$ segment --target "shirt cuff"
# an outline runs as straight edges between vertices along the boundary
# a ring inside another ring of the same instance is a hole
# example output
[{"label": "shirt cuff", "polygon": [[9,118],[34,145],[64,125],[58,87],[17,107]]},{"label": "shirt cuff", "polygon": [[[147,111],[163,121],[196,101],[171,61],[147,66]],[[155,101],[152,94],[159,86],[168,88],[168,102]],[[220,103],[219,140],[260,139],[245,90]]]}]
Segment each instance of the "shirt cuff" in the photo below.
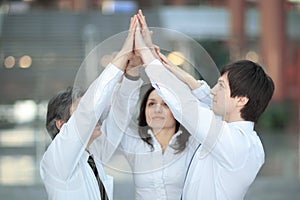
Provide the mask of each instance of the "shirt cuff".
[{"label": "shirt cuff", "polygon": [[205,99],[209,96],[210,96],[210,88],[207,83],[203,80],[199,80],[197,81],[201,83],[201,86],[193,90],[192,91],[192,92],[194,95],[195,96],[200,100]]},{"label": "shirt cuff", "polygon": [[111,63],[109,63],[106,67],[106,68],[110,68],[110,69],[114,74],[114,72],[119,73],[119,72],[123,73],[123,71],[113,64]]},{"label": "shirt cuff", "polygon": [[157,59],[154,60],[147,65],[153,65],[153,64],[157,65],[158,63],[158,65],[163,64]]}]

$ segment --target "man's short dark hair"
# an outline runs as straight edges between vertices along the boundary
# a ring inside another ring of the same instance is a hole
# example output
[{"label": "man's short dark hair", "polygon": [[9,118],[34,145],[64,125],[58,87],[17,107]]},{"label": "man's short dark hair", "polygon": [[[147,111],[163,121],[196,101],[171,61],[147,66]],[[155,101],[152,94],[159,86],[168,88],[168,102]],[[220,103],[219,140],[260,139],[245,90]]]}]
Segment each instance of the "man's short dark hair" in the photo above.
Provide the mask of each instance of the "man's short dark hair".
[{"label": "man's short dark hair", "polygon": [[259,117],[264,111],[272,97],[274,90],[274,84],[272,79],[267,75],[262,67],[258,64],[248,60],[242,60],[226,65],[221,71],[221,75],[227,73],[228,80],[231,93],[231,97],[245,97],[249,98],[248,103],[241,110],[241,117],[245,120],[250,121],[257,122]]}]

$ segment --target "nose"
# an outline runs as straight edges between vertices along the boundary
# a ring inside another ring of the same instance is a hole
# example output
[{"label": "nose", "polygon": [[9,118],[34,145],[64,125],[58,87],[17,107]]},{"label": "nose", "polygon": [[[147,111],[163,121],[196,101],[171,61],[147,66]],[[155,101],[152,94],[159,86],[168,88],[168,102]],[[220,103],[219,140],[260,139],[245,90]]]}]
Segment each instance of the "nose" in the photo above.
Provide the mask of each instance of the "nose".
[{"label": "nose", "polygon": [[215,85],[210,91],[210,92],[214,97],[216,93],[216,89],[217,85]]},{"label": "nose", "polygon": [[155,107],[155,112],[162,112],[163,110],[163,106],[160,104],[156,104]]}]

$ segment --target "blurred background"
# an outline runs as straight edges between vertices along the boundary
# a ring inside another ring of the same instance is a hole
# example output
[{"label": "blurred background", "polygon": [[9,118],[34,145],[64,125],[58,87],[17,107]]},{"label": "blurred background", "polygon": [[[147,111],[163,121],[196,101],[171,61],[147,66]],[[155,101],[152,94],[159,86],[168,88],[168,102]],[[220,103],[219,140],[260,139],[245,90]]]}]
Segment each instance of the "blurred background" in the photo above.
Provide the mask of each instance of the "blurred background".
[{"label": "blurred background", "polygon": [[[101,0],[2,0],[0,5],[0,200],[17,200],[26,199],[35,200],[48,199],[39,175],[39,162],[50,140],[45,128],[46,105],[49,99],[59,91],[73,84],[77,71],[86,55],[99,43],[109,37],[128,29],[129,19],[139,8],[143,9],[149,26],[173,29],[188,35],[201,44],[209,53],[218,67],[238,59],[249,59],[263,65],[275,82],[276,88],[274,98],[256,126],[265,148],[266,162],[246,196],[246,200],[254,200],[282,199],[289,200],[300,199],[300,140],[299,136],[300,96],[300,0],[154,0],[150,1],[134,0],[120,1]],[[132,176],[107,169],[115,178],[115,199],[133,199]]]}]

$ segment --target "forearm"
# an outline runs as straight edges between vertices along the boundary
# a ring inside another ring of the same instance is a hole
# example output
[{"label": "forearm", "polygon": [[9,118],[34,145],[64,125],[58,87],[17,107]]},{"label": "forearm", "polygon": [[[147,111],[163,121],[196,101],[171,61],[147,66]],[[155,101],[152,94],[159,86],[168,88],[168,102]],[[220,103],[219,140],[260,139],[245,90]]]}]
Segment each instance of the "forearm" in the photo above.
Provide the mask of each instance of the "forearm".
[{"label": "forearm", "polygon": [[108,162],[120,143],[124,133],[126,132],[130,122],[133,118],[137,104],[139,96],[139,92],[142,81],[141,79],[135,80],[130,80],[124,76],[123,79],[118,90],[114,96],[111,109],[108,116],[104,121],[101,127],[102,134],[100,138],[95,141],[91,149],[95,156],[96,156],[104,162]]},{"label": "forearm", "polygon": [[126,77],[123,77],[123,79],[120,88],[113,101],[111,112],[114,116],[114,119],[121,128],[122,126],[123,132],[126,129],[135,112],[138,102],[140,90],[140,88],[142,84],[143,83],[141,79],[135,80],[131,80]]},{"label": "forearm", "polygon": [[80,133],[80,137],[84,143],[88,141],[92,132],[93,132],[94,128],[100,117],[107,107],[110,103],[111,105],[112,95],[117,84],[123,73],[123,72],[113,65],[109,64],[102,73],[91,85],[85,94],[82,98],[76,110],[73,115],[76,118],[78,133]]},{"label": "forearm", "polygon": [[201,82],[198,81],[191,76],[190,76],[186,78],[186,83],[192,91],[193,90],[194,90],[202,86]]},{"label": "forearm", "polygon": [[199,104],[198,100],[195,97],[191,92],[190,88],[186,84],[179,80],[169,71],[157,60],[155,60],[146,67],[146,72],[151,81],[152,85],[156,88],[157,91],[168,105],[172,112],[175,118],[183,125],[184,125],[191,134],[196,136],[202,143],[207,135],[210,124],[213,114],[210,110],[202,108]]}]

